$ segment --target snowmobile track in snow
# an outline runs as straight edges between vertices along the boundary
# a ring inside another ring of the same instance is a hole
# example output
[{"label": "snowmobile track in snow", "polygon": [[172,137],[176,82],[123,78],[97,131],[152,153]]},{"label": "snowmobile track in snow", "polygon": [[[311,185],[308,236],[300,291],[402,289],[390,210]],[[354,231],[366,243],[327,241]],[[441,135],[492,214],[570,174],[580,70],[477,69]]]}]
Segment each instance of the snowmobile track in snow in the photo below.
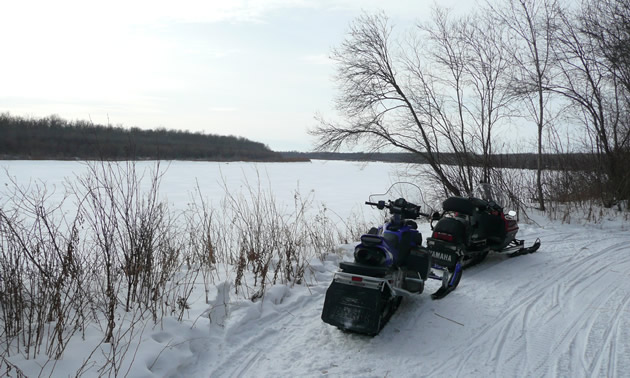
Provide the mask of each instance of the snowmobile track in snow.
[{"label": "snowmobile track in snow", "polygon": [[221,377],[244,376],[440,376],[567,376],[578,377],[601,376],[625,376],[630,368],[630,272],[630,234],[617,231],[586,232],[583,227],[561,226],[547,230],[537,228],[533,231],[543,242],[538,252],[513,258],[493,252],[482,262],[466,269],[459,287],[440,302],[431,300],[429,295],[437,286],[431,287],[428,280],[425,293],[405,299],[378,336],[372,337],[343,332],[322,322],[320,318],[326,288],[332,278],[332,270],[314,288],[292,288],[280,302],[250,303],[234,309],[221,334],[203,348],[209,356],[197,359],[207,361],[209,365],[196,367],[188,372]]},{"label": "snowmobile track in snow", "polygon": [[[496,316],[496,322],[479,329],[472,338],[475,342],[464,348],[456,375],[467,375],[470,365],[480,359],[493,368],[497,375],[509,375],[517,371],[533,376],[581,373],[585,375],[602,375],[613,376],[619,374],[616,363],[618,331],[621,327],[620,322],[630,300],[630,290],[617,287],[619,280],[606,278],[613,267],[630,268],[628,253],[620,252],[628,246],[628,240],[611,244],[605,240],[599,240],[583,246],[577,254],[557,262],[556,266],[548,267],[551,276],[535,276],[514,289],[514,297],[505,309]],[[581,365],[563,366],[566,351],[577,351]],[[599,308],[613,306],[613,318],[603,317]],[[594,345],[603,346],[594,353],[590,352]],[[624,293],[621,301],[616,298],[618,293]],[[594,246],[599,246],[599,250],[589,253]],[[570,239],[572,235],[565,235],[562,241]],[[597,334],[600,328],[605,330],[603,335]],[[602,365],[606,365],[607,370],[600,371]],[[489,340],[488,335],[494,335],[493,340]],[[445,368],[443,372],[448,373],[449,369]],[[571,311],[570,317],[565,311]]]}]

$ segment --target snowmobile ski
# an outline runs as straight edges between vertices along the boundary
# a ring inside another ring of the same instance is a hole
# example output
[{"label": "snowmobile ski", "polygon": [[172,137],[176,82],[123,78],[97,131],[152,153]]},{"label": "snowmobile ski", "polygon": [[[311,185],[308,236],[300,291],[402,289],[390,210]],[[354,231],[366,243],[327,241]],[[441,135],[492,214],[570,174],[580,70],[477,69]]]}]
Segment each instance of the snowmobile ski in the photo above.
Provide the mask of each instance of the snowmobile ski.
[{"label": "snowmobile ski", "polygon": [[516,252],[508,253],[509,258],[510,257],[514,257],[532,253],[536,252],[539,248],[541,244],[540,240],[541,239],[537,238],[533,245],[529,247],[524,247],[524,242],[523,240],[519,240],[517,241],[520,247],[520,248],[515,251]]},{"label": "snowmobile ski", "polygon": [[[456,289],[461,279],[463,268],[460,262],[458,262],[451,271],[451,269],[443,268],[442,282],[442,286],[435,292],[431,294],[431,298],[435,300],[441,299],[448,295],[451,292]],[[439,267],[435,267],[439,269]]]}]

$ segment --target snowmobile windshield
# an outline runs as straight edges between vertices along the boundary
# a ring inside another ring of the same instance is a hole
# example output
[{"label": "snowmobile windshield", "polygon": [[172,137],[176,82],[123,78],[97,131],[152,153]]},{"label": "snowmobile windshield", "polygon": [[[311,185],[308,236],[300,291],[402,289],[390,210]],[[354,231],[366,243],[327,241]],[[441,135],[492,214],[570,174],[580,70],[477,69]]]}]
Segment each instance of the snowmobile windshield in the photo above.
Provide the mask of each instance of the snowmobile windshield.
[{"label": "snowmobile windshield", "polygon": [[371,202],[386,201],[391,200],[392,202],[399,198],[403,198],[408,202],[409,202],[422,207],[421,208],[427,209],[422,191],[418,185],[410,182],[396,182],[390,186],[388,190],[383,193],[369,195],[369,201]]},{"label": "snowmobile windshield", "polygon": [[498,205],[502,207],[507,204],[507,200],[502,192],[500,192],[490,183],[479,183],[476,190],[475,197],[482,199],[489,202],[494,201]]}]

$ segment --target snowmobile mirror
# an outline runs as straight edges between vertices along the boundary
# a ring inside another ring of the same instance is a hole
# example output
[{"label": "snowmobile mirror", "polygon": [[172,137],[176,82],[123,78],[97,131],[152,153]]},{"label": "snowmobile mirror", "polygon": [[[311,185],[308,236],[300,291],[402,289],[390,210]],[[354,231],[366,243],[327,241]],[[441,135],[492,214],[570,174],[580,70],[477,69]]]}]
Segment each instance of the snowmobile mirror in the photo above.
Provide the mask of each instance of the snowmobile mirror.
[{"label": "snowmobile mirror", "polygon": [[440,213],[436,211],[432,215],[432,220],[436,221],[440,219],[441,218]]}]

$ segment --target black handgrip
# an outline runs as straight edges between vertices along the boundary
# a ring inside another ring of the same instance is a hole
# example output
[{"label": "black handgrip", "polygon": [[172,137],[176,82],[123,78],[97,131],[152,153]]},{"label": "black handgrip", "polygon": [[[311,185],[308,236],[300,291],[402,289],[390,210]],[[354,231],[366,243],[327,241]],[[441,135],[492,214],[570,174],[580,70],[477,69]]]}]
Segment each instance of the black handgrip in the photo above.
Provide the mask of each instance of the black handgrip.
[{"label": "black handgrip", "polygon": [[373,206],[375,206],[379,209],[390,208],[390,205],[386,205],[384,201],[380,201],[377,203],[366,201],[365,204]]}]

